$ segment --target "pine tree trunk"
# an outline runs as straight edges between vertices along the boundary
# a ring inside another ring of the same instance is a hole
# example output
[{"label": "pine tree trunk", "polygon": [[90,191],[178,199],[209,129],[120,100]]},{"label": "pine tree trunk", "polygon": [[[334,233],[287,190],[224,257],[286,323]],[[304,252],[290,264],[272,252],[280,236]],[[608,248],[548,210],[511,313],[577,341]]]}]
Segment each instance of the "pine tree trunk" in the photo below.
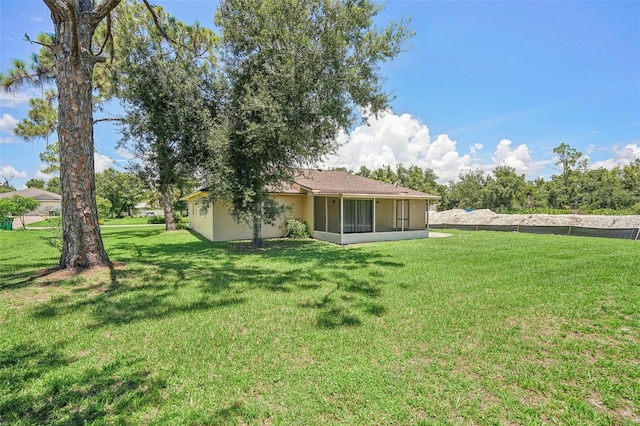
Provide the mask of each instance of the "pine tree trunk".
[{"label": "pine tree trunk", "polygon": [[46,2],[52,10],[52,17],[55,27],[55,38],[53,47],[59,100],[58,127],[57,131],[60,144],[60,168],[63,245],[59,264],[60,268],[83,268],[109,265],[109,259],[103,245],[99,228],[95,195],[92,84],[92,74],[96,59],[91,52],[91,39],[97,23],[90,20],[88,13],[94,5],[88,0],[79,0],[75,5],[71,4],[65,11],[56,9],[50,2]]},{"label": "pine tree trunk", "polygon": [[163,206],[165,221],[165,231],[176,231],[176,226],[175,219],[173,214],[171,194],[170,190],[163,190],[162,193],[162,198]]}]

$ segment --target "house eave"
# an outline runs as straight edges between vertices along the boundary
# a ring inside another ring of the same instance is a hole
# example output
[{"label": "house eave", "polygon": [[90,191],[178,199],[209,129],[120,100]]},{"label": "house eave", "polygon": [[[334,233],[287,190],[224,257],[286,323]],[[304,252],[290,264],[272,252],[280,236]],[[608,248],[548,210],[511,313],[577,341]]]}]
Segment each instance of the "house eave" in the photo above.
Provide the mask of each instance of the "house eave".
[{"label": "house eave", "polygon": [[422,200],[437,201],[441,199],[440,196],[404,193],[369,193],[349,192],[331,191],[317,190],[315,191],[311,191],[314,195],[321,196],[330,196],[352,198],[365,198],[369,199],[373,198],[380,199],[409,199]]},{"label": "house eave", "polygon": [[209,191],[199,190],[180,198],[181,201],[190,201],[201,198],[207,197],[209,195]]}]

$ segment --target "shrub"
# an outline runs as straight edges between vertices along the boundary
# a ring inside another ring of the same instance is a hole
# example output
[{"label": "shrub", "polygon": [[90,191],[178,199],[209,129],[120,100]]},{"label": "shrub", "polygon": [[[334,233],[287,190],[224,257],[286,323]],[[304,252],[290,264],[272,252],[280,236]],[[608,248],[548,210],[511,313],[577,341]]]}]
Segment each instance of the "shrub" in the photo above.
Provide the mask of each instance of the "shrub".
[{"label": "shrub", "polygon": [[310,236],[305,222],[301,220],[297,219],[289,219],[286,223],[286,232],[285,236],[288,238],[300,239],[307,238]]},{"label": "shrub", "polygon": [[[147,219],[147,223],[150,224],[165,224],[165,217],[163,216],[152,216]],[[183,217],[178,215],[174,215],[174,220],[176,224],[180,224],[186,222],[186,219]]]},{"label": "shrub", "polygon": [[147,219],[147,223],[150,224],[163,224],[165,223],[165,219],[164,216],[151,216]]}]

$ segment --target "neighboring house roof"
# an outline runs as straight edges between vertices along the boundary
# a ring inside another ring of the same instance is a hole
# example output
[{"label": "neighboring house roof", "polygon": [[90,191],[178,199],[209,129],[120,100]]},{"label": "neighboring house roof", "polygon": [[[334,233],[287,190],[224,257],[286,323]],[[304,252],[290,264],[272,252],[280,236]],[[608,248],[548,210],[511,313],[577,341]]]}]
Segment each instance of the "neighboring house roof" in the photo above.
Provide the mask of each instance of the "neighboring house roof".
[{"label": "neighboring house roof", "polygon": [[61,201],[61,195],[57,194],[42,189],[36,188],[27,188],[21,190],[4,193],[0,194],[0,198],[11,197],[15,195],[20,195],[20,196],[33,198],[39,201]]},{"label": "neighboring house roof", "polygon": [[[269,188],[269,192],[280,194],[298,194],[306,192],[321,195],[363,195],[367,196],[415,198],[433,200],[439,200],[441,197],[356,175],[343,171],[311,169],[302,169],[294,178],[294,184],[284,183],[277,187]],[[181,199],[186,200],[202,197],[209,189],[204,188]]]}]

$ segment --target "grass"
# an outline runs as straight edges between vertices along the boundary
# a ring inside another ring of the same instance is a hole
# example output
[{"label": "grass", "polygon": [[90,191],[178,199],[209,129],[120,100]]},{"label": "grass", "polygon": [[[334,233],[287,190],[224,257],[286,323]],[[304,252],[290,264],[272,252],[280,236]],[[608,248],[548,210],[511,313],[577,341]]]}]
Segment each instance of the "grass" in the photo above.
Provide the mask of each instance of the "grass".
[{"label": "grass", "polygon": [[[124,217],[122,218],[111,218],[103,219],[104,225],[134,225],[149,224],[149,217]],[[60,217],[54,217],[52,218],[48,218],[38,222],[33,223],[28,225],[30,227],[51,227],[60,225]]]},{"label": "grass", "polygon": [[41,241],[46,231],[0,232],[0,424],[413,424],[525,424],[628,425],[640,423],[640,243],[624,240],[481,232],[457,232],[450,238],[359,245],[345,248],[315,241],[269,241],[265,250],[253,251],[244,243],[211,243],[185,231],[167,234],[156,228],[104,228],[103,235],[110,257],[125,264],[109,270],[51,282],[35,273],[56,264],[57,251]]}]

